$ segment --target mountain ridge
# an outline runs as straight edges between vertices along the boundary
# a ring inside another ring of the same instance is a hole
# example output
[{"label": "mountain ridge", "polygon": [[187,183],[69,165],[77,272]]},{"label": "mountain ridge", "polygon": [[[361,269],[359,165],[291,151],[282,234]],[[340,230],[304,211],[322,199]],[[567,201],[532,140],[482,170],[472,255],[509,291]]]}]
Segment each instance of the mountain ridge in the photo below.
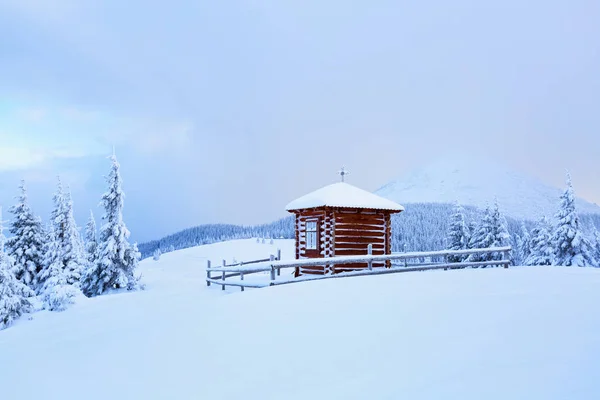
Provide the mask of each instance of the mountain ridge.
[{"label": "mountain ridge", "polygon": [[[546,184],[541,180],[497,162],[489,160],[475,160],[471,158],[456,157],[454,158],[440,158],[431,163],[411,170],[394,180],[376,190],[375,193],[383,197],[401,203],[453,203],[457,201],[462,204],[482,208],[493,203],[497,197],[502,212],[511,217],[528,220],[536,220],[544,216],[553,217],[558,209],[560,196],[564,190]],[[576,203],[579,214],[600,214],[600,206],[578,197]]]}]

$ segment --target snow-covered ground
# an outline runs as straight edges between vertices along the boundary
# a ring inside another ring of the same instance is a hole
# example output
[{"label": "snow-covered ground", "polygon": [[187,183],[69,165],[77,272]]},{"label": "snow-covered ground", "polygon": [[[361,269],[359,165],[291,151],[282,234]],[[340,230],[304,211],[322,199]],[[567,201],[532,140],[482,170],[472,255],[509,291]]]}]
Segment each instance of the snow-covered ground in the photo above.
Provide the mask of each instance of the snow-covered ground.
[{"label": "snow-covered ground", "polygon": [[293,241],[276,241],[275,245],[258,244],[253,240],[241,240],[188,249],[163,255],[160,261],[146,260],[141,264],[147,291],[84,299],[64,313],[37,313],[0,332],[0,398],[7,399],[458,399],[592,399],[600,397],[600,270],[592,268],[530,267],[425,272],[329,280],[245,291],[206,286],[204,280],[207,257],[214,262],[263,258],[281,248],[284,259],[293,257]]}]

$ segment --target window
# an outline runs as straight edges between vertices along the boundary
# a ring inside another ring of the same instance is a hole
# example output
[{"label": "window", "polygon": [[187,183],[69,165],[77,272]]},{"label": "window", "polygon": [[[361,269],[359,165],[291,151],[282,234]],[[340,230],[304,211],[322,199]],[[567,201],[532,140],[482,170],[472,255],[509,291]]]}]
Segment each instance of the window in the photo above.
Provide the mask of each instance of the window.
[{"label": "window", "polygon": [[317,245],[318,247],[318,242],[317,238],[318,232],[317,225],[317,220],[310,220],[306,222],[306,250],[318,250]]}]

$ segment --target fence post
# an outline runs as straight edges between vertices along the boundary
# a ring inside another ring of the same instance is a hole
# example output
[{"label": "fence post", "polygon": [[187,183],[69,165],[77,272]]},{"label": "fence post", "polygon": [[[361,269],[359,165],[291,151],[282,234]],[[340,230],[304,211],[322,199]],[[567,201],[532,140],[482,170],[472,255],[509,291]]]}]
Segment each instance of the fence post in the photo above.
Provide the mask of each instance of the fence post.
[{"label": "fence post", "polygon": [[[242,272],[240,272],[240,280],[243,281],[244,279],[244,273]],[[243,261],[240,261],[239,266],[242,267],[244,263]],[[240,286],[241,291],[243,292],[245,288],[243,287],[245,286]]]},{"label": "fence post", "polygon": [[208,279],[212,279],[212,277],[210,275],[210,261],[209,259],[206,263],[206,277],[207,281],[206,282],[206,286],[210,286],[210,281],[209,283]]},{"label": "fence post", "polygon": [[[275,281],[275,267],[273,266],[273,262],[275,258],[275,256],[274,255],[270,255],[271,266],[271,270],[270,277],[271,281]],[[272,286],[272,283],[271,284]]]},{"label": "fence post", "polygon": [[[372,256],[373,252],[373,245],[371,244],[369,244],[367,248],[367,252],[369,256]],[[368,263],[368,270],[371,271],[372,271],[372,259],[369,258]]]},{"label": "fence post", "polygon": [[[225,282],[226,276],[226,274],[224,270],[222,273],[222,281]],[[223,260],[222,263],[223,268],[227,267],[226,266],[226,260]],[[222,288],[222,290],[225,290],[225,286],[223,283]]]},{"label": "fence post", "polygon": [[[280,261],[281,261],[281,251],[279,248],[277,251],[277,260]],[[277,268],[277,276],[280,276],[281,270],[281,268]]]},{"label": "fence post", "polygon": [[505,251],[504,253],[503,251],[503,256],[506,261],[507,261],[504,265],[505,270],[506,269],[509,268],[509,251]]}]

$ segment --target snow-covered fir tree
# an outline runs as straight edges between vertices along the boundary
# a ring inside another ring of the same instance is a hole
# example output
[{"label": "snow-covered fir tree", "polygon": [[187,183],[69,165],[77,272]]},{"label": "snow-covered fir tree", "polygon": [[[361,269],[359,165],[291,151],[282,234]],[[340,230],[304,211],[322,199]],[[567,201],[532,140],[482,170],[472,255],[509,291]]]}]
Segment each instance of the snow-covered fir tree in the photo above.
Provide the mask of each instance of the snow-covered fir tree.
[{"label": "snow-covered fir tree", "polygon": [[[450,220],[447,236],[447,250],[463,250],[468,248],[469,240],[469,232],[465,221],[464,208],[456,201]],[[448,262],[461,262],[466,259],[467,256],[453,255],[448,257]]]},{"label": "snow-covered fir tree", "polygon": [[600,267],[600,233],[594,226],[593,233],[593,237],[594,237],[593,241],[594,243],[593,248],[593,252],[592,259],[593,257],[594,266],[599,267]]},{"label": "snow-covered fir tree", "polygon": [[467,249],[470,249],[473,243],[473,236],[475,233],[477,229],[477,223],[473,218],[467,225],[467,232],[469,240],[468,241],[467,245]]},{"label": "snow-covered fir tree", "polygon": [[591,253],[591,244],[583,234],[575,205],[575,197],[570,174],[567,172],[567,187],[561,197],[560,207],[555,217],[556,221],[556,227],[551,241],[553,245],[554,253],[553,265],[568,266],[590,266],[594,265]]},{"label": "snow-covered fir tree", "polygon": [[[496,199],[493,209],[486,207],[482,220],[474,232],[469,243],[469,248],[482,248],[501,247],[508,246],[510,242],[510,236],[508,232],[505,219],[500,212],[498,203]],[[502,253],[488,253],[484,254],[474,254],[468,258],[472,261],[483,261],[500,260],[504,257]]]},{"label": "snow-covered fir tree", "polygon": [[92,211],[90,211],[90,216],[86,225],[85,236],[85,249],[88,267],[95,264],[98,259],[98,249],[97,228],[95,219],[94,215]]},{"label": "snow-covered fir tree", "polygon": [[13,220],[10,228],[10,232],[13,236],[9,238],[6,244],[8,255],[14,259],[15,265],[15,276],[33,290],[38,289],[38,276],[43,267],[43,257],[42,253],[44,242],[44,232],[40,218],[34,215],[29,205],[26,187],[23,180],[20,186],[21,193],[18,197],[18,203],[9,210],[14,215]]},{"label": "snow-covered fir tree", "polygon": [[153,256],[153,260],[155,261],[159,261],[162,254],[162,253],[160,249],[161,248],[157,248],[154,253]]},{"label": "snow-covered fir tree", "polygon": [[2,211],[0,206],[0,330],[5,329],[23,314],[33,311],[34,306],[32,299],[35,294],[30,288],[17,279],[14,273],[15,269],[13,259],[6,253],[5,246],[6,241],[3,230]]},{"label": "snow-covered fir tree", "polygon": [[65,267],[67,283],[70,284],[74,284],[79,282],[83,273],[87,266],[87,260],[82,239],[74,217],[73,204],[70,191],[68,189],[66,192],[66,234],[63,244],[63,258]]},{"label": "snow-covered fir tree", "polygon": [[120,289],[135,290],[140,288],[139,278],[135,274],[139,263],[140,255],[136,245],[129,244],[128,239],[130,234],[123,220],[124,194],[122,188],[122,181],[120,173],[120,166],[115,155],[111,157],[112,164],[110,173],[107,178],[108,190],[102,197],[102,205],[105,211],[99,239],[98,258],[97,262],[86,271],[81,287],[83,291],[88,297],[100,295],[114,289]]},{"label": "snow-covered fir tree", "polygon": [[64,277],[68,284],[74,284],[79,282],[81,275],[87,264],[87,260],[85,256],[81,237],[74,218],[73,211],[73,204],[70,192],[64,190],[60,178],[58,181],[57,190],[53,196],[54,208],[51,214],[51,219],[56,242],[58,243],[59,255],[64,272]]},{"label": "snow-covered fir tree", "polygon": [[530,254],[524,261],[524,265],[532,266],[539,265],[551,265],[553,260],[553,250],[551,242],[551,227],[546,217],[543,217],[532,230],[530,236]]},{"label": "snow-covered fir tree", "polygon": [[516,252],[512,252],[515,256],[515,262],[519,265],[524,265],[531,252],[530,245],[531,239],[530,234],[526,227],[524,222],[522,220],[521,225],[521,231],[519,235],[516,235],[516,246],[517,244]]},{"label": "snow-covered fir tree", "polygon": [[[468,245],[469,249],[482,248],[491,247],[492,240],[491,231],[492,231],[491,224],[491,211],[488,205],[486,207],[482,217],[478,224],[474,227]],[[468,259],[475,262],[484,261],[489,261],[489,255],[485,254],[471,254]]]},{"label": "snow-covered fir tree", "polygon": [[64,266],[63,251],[62,246],[55,232],[54,226],[51,223],[48,228],[47,237],[44,249],[44,268],[40,274],[40,288],[38,292],[43,303],[45,309],[52,311],[64,311],[69,305],[73,303],[78,291],[74,286],[69,284],[67,277],[68,272]]}]

